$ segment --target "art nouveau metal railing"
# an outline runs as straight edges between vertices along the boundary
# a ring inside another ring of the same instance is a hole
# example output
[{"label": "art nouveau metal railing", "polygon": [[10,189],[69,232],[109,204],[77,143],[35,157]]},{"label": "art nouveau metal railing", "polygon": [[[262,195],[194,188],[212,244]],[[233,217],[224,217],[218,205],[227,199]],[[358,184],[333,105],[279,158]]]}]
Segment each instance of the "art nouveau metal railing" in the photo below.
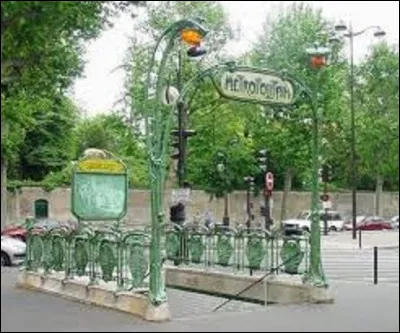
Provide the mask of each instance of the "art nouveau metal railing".
[{"label": "art nouveau metal railing", "polygon": [[[145,229],[125,229],[117,222],[109,228],[96,228],[92,226],[85,226],[75,230],[64,228],[50,230],[36,229],[32,223],[27,228],[27,245],[26,270],[40,272],[44,274],[59,274],[64,279],[83,279],[92,285],[105,282],[120,290],[134,290],[148,287],[150,233]],[[205,270],[216,270],[236,274],[262,274],[286,262],[281,271],[275,273],[300,274],[307,274],[309,251],[309,235],[285,237],[278,233],[274,234],[262,229],[209,228],[192,224],[181,226],[173,224],[166,224],[163,242],[165,264]]]}]

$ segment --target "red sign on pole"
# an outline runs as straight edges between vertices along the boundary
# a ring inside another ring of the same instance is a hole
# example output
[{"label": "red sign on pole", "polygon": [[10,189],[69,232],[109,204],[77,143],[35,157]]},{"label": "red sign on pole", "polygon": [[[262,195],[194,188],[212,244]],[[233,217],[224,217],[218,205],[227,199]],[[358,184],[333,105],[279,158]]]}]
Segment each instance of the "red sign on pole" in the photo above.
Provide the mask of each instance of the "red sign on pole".
[{"label": "red sign on pole", "polygon": [[274,187],[274,178],[273,173],[269,172],[267,172],[265,178],[265,183],[267,192],[268,191],[272,191]]}]

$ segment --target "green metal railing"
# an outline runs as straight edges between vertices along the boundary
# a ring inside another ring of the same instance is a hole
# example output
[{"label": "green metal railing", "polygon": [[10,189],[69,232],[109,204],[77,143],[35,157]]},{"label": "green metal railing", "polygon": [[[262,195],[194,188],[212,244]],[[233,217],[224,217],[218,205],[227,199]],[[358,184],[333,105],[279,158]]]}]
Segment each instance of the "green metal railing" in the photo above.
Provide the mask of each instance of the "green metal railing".
[{"label": "green metal railing", "polygon": [[[273,233],[264,229],[236,229],[228,227],[222,227],[209,229],[203,226],[190,224],[183,226],[168,224],[165,229],[165,239],[166,259],[173,264],[208,269],[217,269],[228,270],[234,273],[261,271],[270,271],[285,261],[282,271],[291,274],[299,274],[306,273],[308,268],[309,246],[309,238],[308,234],[301,236],[284,236],[279,233]],[[288,261],[291,256],[295,259]]]},{"label": "green metal railing", "polygon": [[[107,228],[96,228],[94,224],[76,229],[59,228],[51,230],[36,229],[32,220],[27,226],[27,243],[26,270],[40,272],[44,274],[57,273],[62,275],[64,279],[85,278],[90,285],[95,285],[102,281],[115,284],[118,290],[129,290],[148,287],[150,234],[147,229],[135,230],[122,228],[119,222]],[[163,230],[164,261],[169,264],[208,270],[213,269],[238,274],[246,274],[256,272],[268,272],[295,274],[307,274],[309,249],[309,235],[287,237],[261,229],[235,229],[227,227],[212,228],[191,224],[181,226],[174,224],[165,224]],[[282,266],[280,270],[275,269]]]},{"label": "green metal railing", "polygon": [[71,279],[77,277],[86,277],[91,285],[96,285],[101,279],[105,282],[115,282],[118,289],[128,290],[147,286],[147,278],[149,267],[149,251],[150,235],[140,230],[123,230],[119,224],[115,224],[110,228],[97,229],[93,227],[83,227],[77,230],[59,229],[49,230],[38,230],[31,224],[27,229],[27,244],[26,269],[30,271],[40,271],[46,274],[53,272],[63,273],[65,279]]}]

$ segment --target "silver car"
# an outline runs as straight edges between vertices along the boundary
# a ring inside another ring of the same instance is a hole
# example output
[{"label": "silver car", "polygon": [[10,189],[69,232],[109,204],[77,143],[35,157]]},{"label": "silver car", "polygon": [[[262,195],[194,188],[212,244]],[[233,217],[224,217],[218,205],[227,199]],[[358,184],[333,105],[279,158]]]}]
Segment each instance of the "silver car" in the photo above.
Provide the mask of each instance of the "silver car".
[{"label": "silver car", "polygon": [[1,236],[1,266],[10,266],[22,264],[24,262],[26,254],[26,244],[19,240],[6,236]]},{"label": "silver car", "polygon": [[397,215],[398,216],[394,216],[391,220],[392,228],[395,229],[399,229],[399,216]]}]

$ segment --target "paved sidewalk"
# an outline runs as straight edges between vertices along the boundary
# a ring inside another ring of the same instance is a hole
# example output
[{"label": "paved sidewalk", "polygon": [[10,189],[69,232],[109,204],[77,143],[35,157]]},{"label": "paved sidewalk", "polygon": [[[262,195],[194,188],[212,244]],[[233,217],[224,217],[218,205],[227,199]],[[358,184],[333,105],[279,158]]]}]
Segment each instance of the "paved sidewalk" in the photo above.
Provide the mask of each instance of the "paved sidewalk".
[{"label": "paved sidewalk", "polygon": [[173,289],[169,291],[170,305],[174,318],[171,322],[157,324],[145,322],[126,314],[69,301],[49,295],[21,290],[14,287],[16,271],[2,272],[1,287],[1,332],[8,332],[155,332],[268,332],[399,332],[399,286],[385,284],[374,286],[355,283],[341,283],[333,284],[333,290],[336,296],[336,303],[331,305],[271,306],[264,308],[260,306],[251,306],[232,308],[228,311],[223,308],[214,314],[210,312],[222,299],[217,300],[208,296],[182,292],[178,295]]}]

